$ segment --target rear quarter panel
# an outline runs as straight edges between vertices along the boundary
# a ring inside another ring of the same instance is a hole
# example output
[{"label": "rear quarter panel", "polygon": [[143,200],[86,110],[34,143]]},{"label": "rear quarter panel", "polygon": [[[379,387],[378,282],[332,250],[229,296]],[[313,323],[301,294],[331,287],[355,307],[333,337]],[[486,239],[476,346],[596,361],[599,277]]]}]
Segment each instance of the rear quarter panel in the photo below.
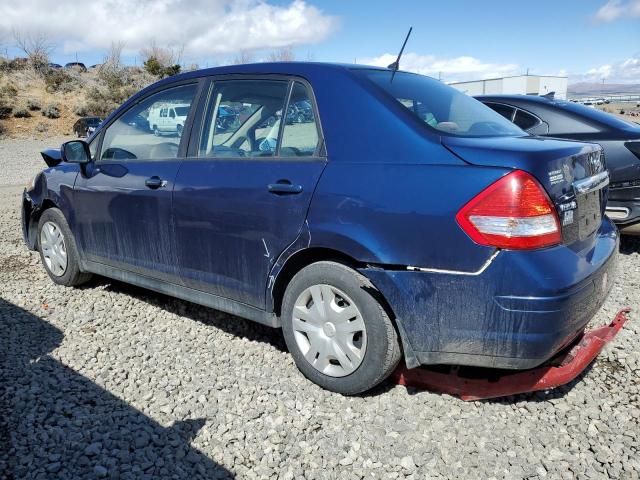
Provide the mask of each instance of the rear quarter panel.
[{"label": "rear quarter panel", "polygon": [[[506,173],[507,169],[476,167],[465,165],[403,164],[329,162],[317,187],[308,216],[311,237],[310,246],[329,248],[340,251],[363,263],[470,271],[478,270],[493,253],[494,249],[477,245],[464,233],[455,220],[456,212],[478,192]],[[444,157],[449,153],[442,147]]]}]

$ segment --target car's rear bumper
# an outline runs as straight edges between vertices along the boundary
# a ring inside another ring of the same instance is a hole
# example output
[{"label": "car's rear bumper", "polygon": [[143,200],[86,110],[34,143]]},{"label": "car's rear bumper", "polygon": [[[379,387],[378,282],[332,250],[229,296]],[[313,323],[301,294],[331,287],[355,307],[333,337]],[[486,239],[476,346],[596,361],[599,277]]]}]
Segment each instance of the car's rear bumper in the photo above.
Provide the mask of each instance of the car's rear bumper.
[{"label": "car's rear bumper", "polygon": [[616,223],[622,234],[640,234],[640,186],[635,186],[631,187],[618,188],[609,190],[609,197],[606,209],[607,215]]},{"label": "car's rear bumper", "polygon": [[612,223],[605,219],[595,242],[581,250],[560,246],[534,251],[499,251],[488,265],[476,272],[414,271],[370,267],[362,270],[380,291],[394,312],[403,341],[408,365],[429,364],[452,364],[515,369],[532,368],[544,362],[573,340],[581,332],[603,303],[613,282],[618,246],[618,234]]}]

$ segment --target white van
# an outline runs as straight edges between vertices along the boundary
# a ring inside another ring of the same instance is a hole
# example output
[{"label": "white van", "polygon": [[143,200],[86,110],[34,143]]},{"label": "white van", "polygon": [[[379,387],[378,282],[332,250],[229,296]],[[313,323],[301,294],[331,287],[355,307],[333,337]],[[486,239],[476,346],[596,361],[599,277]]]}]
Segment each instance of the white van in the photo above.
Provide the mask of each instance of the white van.
[{"label": "white van", "polygon": [[176,134],[181,136],[190,106],[189,104],[173,104],[159,103],[154,105],[150,108],[148,116],[149,128],[155,135],[166,134]]}]

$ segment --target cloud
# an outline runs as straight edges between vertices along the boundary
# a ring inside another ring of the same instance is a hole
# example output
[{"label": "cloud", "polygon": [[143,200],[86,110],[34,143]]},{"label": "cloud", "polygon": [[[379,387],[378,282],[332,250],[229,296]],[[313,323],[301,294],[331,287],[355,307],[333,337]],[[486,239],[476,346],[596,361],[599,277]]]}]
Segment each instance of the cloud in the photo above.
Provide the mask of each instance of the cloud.
[{"label": "cloud", "polygon": [[80,7],[77,0],[21,0],[0,2],[0,33],[10,37],[13,28],[18,28],[24,34],[43,34],[54,43],[61,46],[66,53],[108,48],[112,42],[124,42],[126,52],[137,52],[154,40],[158,45],[183,46],[188,56],[201,57],[233,53],[241,50],[268,49],[314,43],[325,39],[337,27],[337,19],[325,14],[319,9],[303,0],[293,0],[287,4],[262,0],[106,0],[83,2]]},{"label": "cloud", "polygon": [[612,64],[605,64],[589,69],[587,72],[579,74],[570,74],[569,79],[571,83],[578,82],[599,82],[604,80],[610,83],[640,83],[640,51],[639,53],[625,60]]},{"label": "cloud", "polygon": [[606,23],[614,21],[622,17],[640,18],[640,0],[628,0],[624,1],[620,0],[609,0],[595,13],[594,18],[597,22]]},{"label": "cloud", "polygon": [[[441,77],[443,81],[450,82],[457,81],[483,79],[495,77],[501,77],[521,73],[521,70],[517,64],[504,64],[486,63],[474,57],[468,56],[462,56],[451,58],[440,58],[430,55],[422,55],[414,53],[404,53],[400,63],[401,69],[435,77]],[[363,59],[358,63],[380,66],[387,66],[396,60],[397,55],[387,53],[376,57]]]}]

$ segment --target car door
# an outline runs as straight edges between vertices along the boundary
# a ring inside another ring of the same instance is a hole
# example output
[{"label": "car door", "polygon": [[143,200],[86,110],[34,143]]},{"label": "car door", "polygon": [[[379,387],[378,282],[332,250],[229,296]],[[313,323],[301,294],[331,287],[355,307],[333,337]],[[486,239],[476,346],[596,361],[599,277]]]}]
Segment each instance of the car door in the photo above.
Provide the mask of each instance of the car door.
[{"label": "car door", "polygon": [[[206,107],[202,109],[200,135],[192,135],[189,154],[179,171],[174,190],[174,214],[176,230],[176,245],[183,283],[190,287],[264,309],[267,280],[270,269],[282,251],[297,238],[303,226],[314,189],[325,166],[317,110],[311,122],[285,126],[280,117],[274,124],[266,121],[278,111],[286,111],[286,104],[312,97],[311,89],[305,82],[286,79],[251,78],[214,81],[210,85]],[[227,107],[239,112],[237,122],[220,122],[220,118]]]},{"label": "car door", "polygon": [[190,103],[194,101],[198,86],[196,82],[163,89],[146,97],[123,113],[107,126],[100,138],[95,160],[79,175],[74,188],[75,220],[75,229],[79,244],[87,260],[128,270],[137,273],[173,282],[179,282],[173,238],[173,220],[171,214],[172,191],[181,161],[181,137],[154,136],[152,132],[129,128],[130,120],[140,116],[146,117],[151,109],[160,102],[175,101]]}]

